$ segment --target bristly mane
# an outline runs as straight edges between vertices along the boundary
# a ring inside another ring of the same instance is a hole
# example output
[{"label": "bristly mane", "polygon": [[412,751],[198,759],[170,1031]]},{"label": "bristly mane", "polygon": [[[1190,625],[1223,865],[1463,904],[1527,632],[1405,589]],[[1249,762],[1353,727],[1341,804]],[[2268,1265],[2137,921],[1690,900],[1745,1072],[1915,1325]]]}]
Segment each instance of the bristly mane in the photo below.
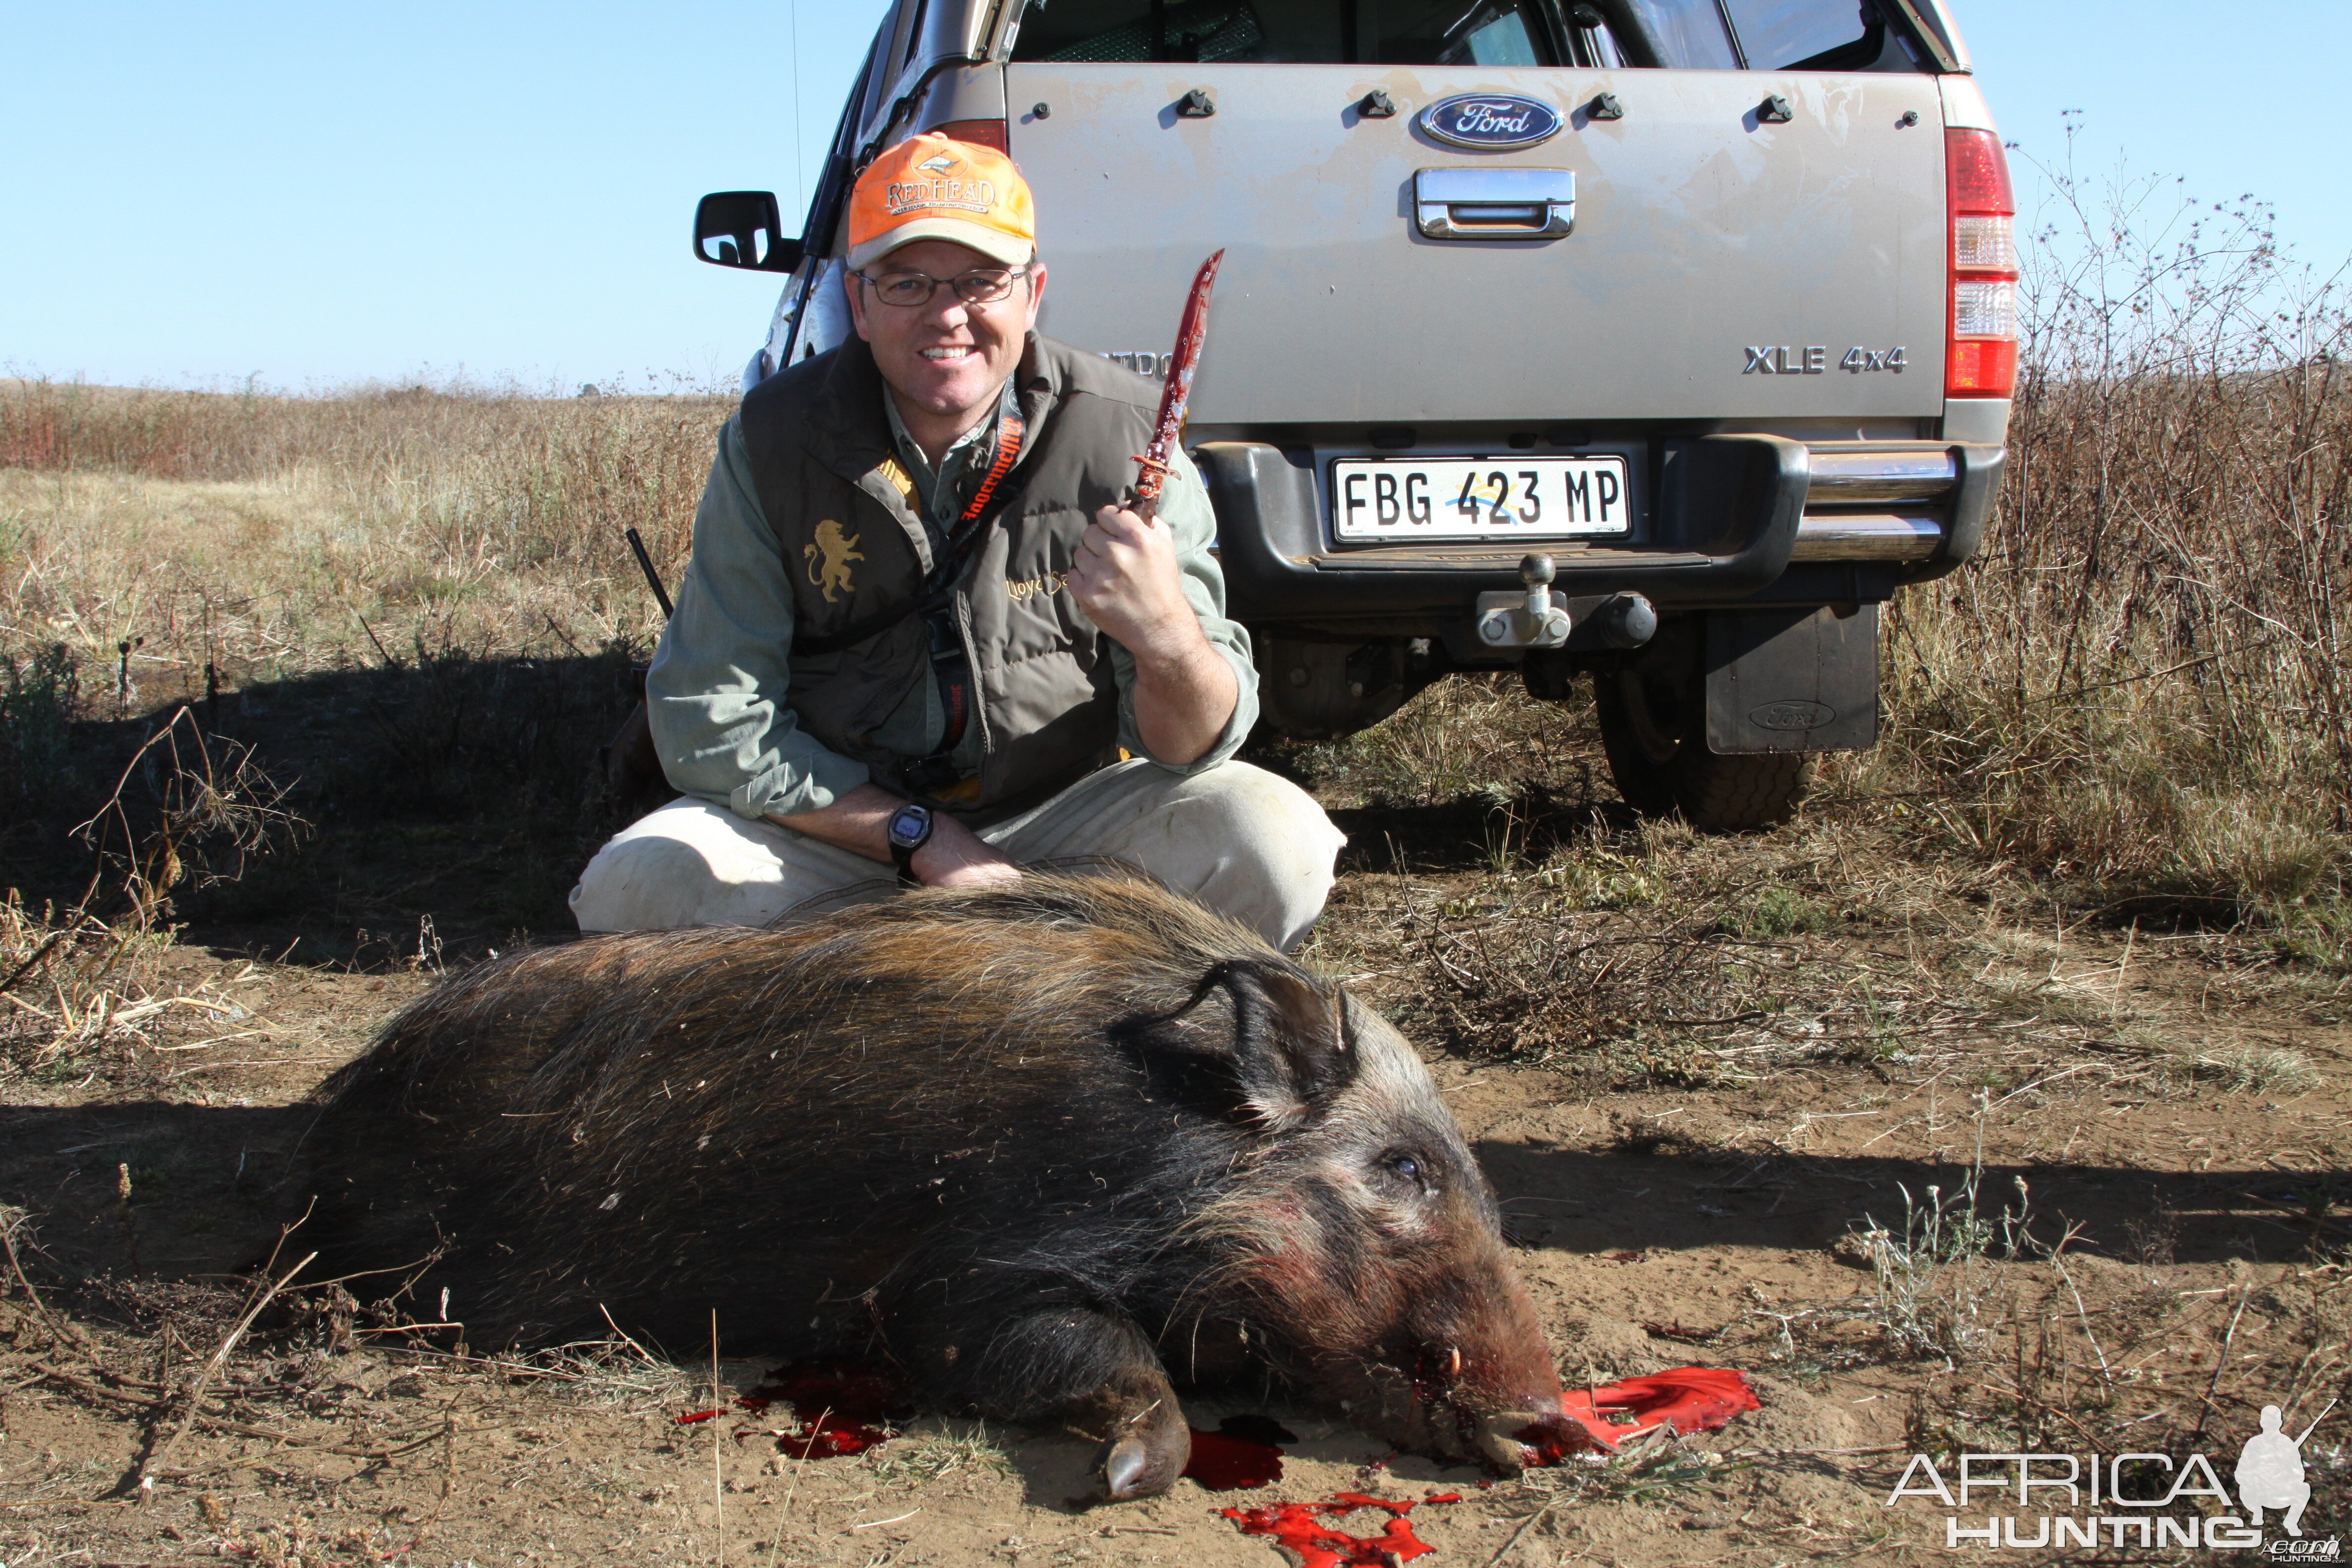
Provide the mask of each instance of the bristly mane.
[{"label": "bristly mane", "polygon": [[[682,1337],[713,1303],[736,1331],[791,1352],[836,1348],[868,1332],[873,1304],[896,1289],[977,1290],[983,1258],[994,1289],[1058,1274],[1072,1295],[1120,1299],[1159,1274],[1181,1296],[1208,1264],[1184,1255],[1188,1223],[1249,1160],[1252,1131],[1165,1104],[1113,1038],[1118,1022],[1181,1008],[1216,965],[1247,959],[1318,984],[1244,929],[1157,886],[1124,878],[1030,877],[1007,890],[918,893],[785,931],[709,930],[595,938],[495,961],[451,980],[394,1018],[372,1050],[323,1084],[310,1148],[321,1179],[319,1223],[335,1267],[387,1267],[447,1247],[419,1300],[446,1287],[474,1342],[546,1338],[602,1327],[602,1310]],[[989,1235],[935,1233],[959,1209],[991,1214]],[[679,1272],[712,1255],[728,1260],[706,1279]]]}]

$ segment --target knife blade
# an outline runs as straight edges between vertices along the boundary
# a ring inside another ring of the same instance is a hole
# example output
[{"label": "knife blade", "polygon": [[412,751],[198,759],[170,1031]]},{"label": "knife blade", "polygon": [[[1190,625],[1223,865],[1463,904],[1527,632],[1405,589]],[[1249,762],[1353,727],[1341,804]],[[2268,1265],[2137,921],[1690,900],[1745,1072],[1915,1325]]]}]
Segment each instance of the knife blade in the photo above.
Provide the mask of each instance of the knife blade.
[{"label": "knife blade", "polygon": [[1206,335],[1207,308],[1213,283],[1225,252],[1222,247],[1203,262],[1193,279],[1181,320],[1174,352],[1171,354],[1154,432],[1146,452],[1136,457],[1139,468],[1134,510],[1148,521],[1153,519],[1163,479],[1179,442],[1196,367]]}]

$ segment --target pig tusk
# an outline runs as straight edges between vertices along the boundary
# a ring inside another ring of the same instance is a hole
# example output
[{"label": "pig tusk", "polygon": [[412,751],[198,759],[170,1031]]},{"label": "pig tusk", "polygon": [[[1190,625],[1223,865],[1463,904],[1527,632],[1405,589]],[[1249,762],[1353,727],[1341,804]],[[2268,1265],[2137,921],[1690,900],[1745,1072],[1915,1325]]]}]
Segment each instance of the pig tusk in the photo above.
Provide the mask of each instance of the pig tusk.
[{"label": "pig tusk", "polygon": [[1463,1363],[1463,1358],[1458,1348],[1449,1348],[1446,1360],[1446,1375],[1450,1381],[1460,1378]]}]

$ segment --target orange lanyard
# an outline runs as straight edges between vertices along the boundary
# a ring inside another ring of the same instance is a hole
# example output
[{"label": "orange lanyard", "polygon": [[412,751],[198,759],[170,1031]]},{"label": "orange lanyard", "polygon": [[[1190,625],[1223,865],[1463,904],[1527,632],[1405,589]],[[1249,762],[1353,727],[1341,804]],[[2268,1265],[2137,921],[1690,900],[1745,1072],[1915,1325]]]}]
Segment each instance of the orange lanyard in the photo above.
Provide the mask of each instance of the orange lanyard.
[{"label": "orange lanyard", "polygon": [[1018,459],[1024,437],[1024,426],[1016,415],[1007,412],[1002,418],[995,455],[986,474],[962,513],[950,537],[950,554],[984,511],[999,486]]}]

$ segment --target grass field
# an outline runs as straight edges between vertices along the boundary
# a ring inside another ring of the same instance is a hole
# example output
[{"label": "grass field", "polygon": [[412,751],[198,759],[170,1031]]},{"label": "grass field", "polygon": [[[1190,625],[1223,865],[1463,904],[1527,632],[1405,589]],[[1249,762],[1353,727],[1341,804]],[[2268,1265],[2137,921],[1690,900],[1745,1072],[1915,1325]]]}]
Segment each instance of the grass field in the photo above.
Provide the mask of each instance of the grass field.
[{"label": "grass field", "polygon": [[[1380,1455],[1362,1435],[1300,1412],[1284,1495],[1467,1487],[1466,1500],[1418,1513],[1441,1563],[1927,1562],[1945,1552],[1943,1510],[1885,1501],[1910,1452],[2209,1453],[2223,1476],[2265,1402],[2300,1426],[2351,1393],[2352,700],[2342,655],[2352,551],[2343,315],[2324,295],[2285,308],[2252,249],[2191,263],[2146,252],[2042,280],[2002,502],[1979,562],[1895,604],[1884,622],[1885,742],[1826,763],[1794,823],[1732,839],[1633,818],[1614,800],[1587,703],[1540,704],[1502,677],[1449,680],[1347,742],[1257,752],[1314,789],[1351,837],[1338,895],[1309,951],[1416,1039],[1486,1163],[1570,1382],[1698,1363],[1747,1368],[1768,1406],[1719,1434],[1497,1484]],[[673,582],[723,402],[524,398],[415,388],[297,400],[0,383],[0,1562],[1268,1563],[1271,1548],[1238,1535],[1198,1487],[1120,1511],[1073,1509],[1086,1447],[1065,1435],[929,1420],[857,1459],[795,1460],[755,1420],[676,1426],[709,1399],[710,1366],[618,1339],[526,1358],[453,1355],[370,1314],[364,1287],[290,1287],[242,1334],[249,1264],[283,1224],[303,1094],[440,972],[564,925],[562,892],[618,816],[590,767],[659,623],[618,532],[636,526]],[[2339,1404],[2305,1444],[2315,1533],[2352,1529],[2351,1415]],[[718,1378],[748,1389],[761,1369],[730,1358]]]}]

